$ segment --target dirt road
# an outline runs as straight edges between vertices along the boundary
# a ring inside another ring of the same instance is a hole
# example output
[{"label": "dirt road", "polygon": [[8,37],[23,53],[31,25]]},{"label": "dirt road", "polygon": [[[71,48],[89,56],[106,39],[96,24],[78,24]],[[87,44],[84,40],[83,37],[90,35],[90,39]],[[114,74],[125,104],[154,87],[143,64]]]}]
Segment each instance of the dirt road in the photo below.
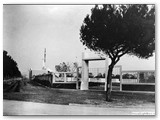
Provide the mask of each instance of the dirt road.
[{"label": "dirt road", "polygon": [[11,115],[155,115],[155,108],[153,107],[145,107],[147,108],[141,107],[123,108],[122,107],[118,108],[106,108],[89,106],[79,105],[73,105],[75,104],[67,105],[47,104],[43,103],[28,102],[20,101],[7,100],[3,100],[3,114],[4,116]]}]

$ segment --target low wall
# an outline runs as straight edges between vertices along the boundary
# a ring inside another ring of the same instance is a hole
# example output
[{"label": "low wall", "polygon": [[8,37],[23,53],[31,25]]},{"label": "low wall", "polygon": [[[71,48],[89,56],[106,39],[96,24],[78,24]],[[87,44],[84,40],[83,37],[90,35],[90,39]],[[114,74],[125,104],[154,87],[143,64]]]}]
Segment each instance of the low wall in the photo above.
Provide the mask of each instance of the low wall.
[{"label": "low wall", "polygon": [[[70,89],[77,89],[76,86],[76,82],[70,82],[66,83],[68,82],[64,83],[63,82],[61,83],[56,83],[56,82],[52,84],[52,88],[57,88]],[[80,86],[81,82],[78,82],[78,88],[80,88]]]},{"label": "low wall", "polygon": [[150,91],[155,92],[155,85],[153,84],[122,84],[122,92],[123,90],[128,91]]},{"label": "low wall", "polygon": [[37,82],[46,86],[52,86],[52,84],[53,78],[52,80],[53,76],[52,74],[44,74],[42,75],[36,75],[33,80]]}]

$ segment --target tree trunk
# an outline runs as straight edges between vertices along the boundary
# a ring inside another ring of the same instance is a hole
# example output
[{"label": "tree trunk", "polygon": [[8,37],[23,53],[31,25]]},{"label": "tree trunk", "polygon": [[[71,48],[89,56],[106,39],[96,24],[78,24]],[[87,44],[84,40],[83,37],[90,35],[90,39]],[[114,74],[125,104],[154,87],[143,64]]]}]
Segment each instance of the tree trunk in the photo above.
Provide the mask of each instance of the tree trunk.
[{"label": "tree trunk", "polygon": [[108,73],[107,78],[107,85],[106,89],[107,87],[106,96],[106,101],[109,101],[107,102],[111,101],[111,87],[112,77],[112,73],[114,65],[110,64],[112,65],[109,65]]}]

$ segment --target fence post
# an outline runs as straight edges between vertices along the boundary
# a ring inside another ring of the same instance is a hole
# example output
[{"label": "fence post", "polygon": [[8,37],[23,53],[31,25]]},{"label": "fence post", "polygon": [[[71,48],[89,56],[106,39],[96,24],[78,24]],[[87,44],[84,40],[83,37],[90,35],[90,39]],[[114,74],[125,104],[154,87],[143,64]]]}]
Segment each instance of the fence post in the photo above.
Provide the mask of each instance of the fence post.
[{"label": "fence post", "polygon": [[120,66],[120,91],[122,91],[122,66]]},{"label": "fence post", "polygon": [[55,73],[51,73],[53,74],[52,83],[55,83],[55,78],[56,80]]},{"label": "fence post", "polygon": [[137,81],[139,84],[139,72],[137,72]]},{"label": "fence post", "polygon": [[79,75],[78,77],[79,73],[79,68],[77,66],[77,72],[76,70],[77,74],[76,77],[77,75],[76,80],[76,89],[79,89],[79,84],[78,86],[79,80]]},{"label": "fence post", "polygon": [[64,82],[67,82],[66,75],[66,73],[62,73],[64,74]]}]

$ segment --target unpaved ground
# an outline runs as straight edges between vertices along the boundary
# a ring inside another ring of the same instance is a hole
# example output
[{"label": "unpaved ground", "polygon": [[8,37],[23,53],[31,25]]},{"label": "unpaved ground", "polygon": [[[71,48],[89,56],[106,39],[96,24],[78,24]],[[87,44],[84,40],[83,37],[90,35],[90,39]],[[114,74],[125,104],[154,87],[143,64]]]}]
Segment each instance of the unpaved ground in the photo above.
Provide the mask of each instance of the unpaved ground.
[{"label": "unpaved ground", "polygon": [[144,107],[125,108],[119,107],[121,108],[105,108],[92,106],[74,105],[60,105],[52,104],[40,103],[28,102],[18,101],[8,100],[4,100],[3,103],[3,115],[7,116],[10,115],[155,115],[155,109],[151,107],[144,108]]}]

